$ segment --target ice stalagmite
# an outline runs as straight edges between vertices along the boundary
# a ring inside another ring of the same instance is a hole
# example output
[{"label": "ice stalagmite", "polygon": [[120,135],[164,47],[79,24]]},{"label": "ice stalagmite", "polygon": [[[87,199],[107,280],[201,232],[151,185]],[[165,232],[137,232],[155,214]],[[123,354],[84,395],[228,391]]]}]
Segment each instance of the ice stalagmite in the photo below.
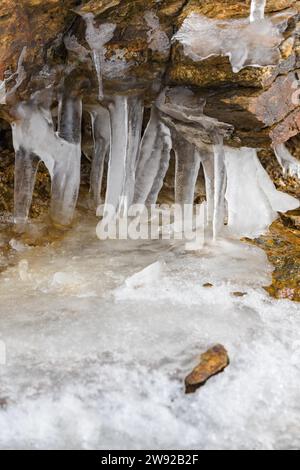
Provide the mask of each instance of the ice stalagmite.
[{"label": "ice stalagmite", "polygon": [[156,203],[160,191],[163,185],[163,182],[169,166],[170,156],[172,145],[170,131],[168,127],[160,120],[157,108],[153,106],[149,122],[142,140],[136,175],[134,202],[136,204],[143,204],[150,205]]},{"label": "ice stalagmite", "polygon": [[99,27],[96,26],[93,14],[85,14],[84,17],[86,24],[86,39],[90,47],[92,52],[92,56],[97,75],[98,82],[99,86],[99,99],[102,100],[104,95],[103,88],[103,81],[102,72],[103,66],[105,59],[105,46],[113,37],[116,25],[108,23],[100,25]]},{"label": "ice stalagmite", "polygon": [[284,193],[277,191],[271,180],[259,161],[255,149],[247,148],[236,149],[225,147],[226,165],[228,180],[226,193],[226,197],[228,204],[228,225],[230,232],[236,236],[243,237],[241,236],[255,237],[260,235],[266,231],[270,225],[278,217],[278,212],[285,212],[297,208],[300,204],[296,199]]},{"label": "ice stalagmite", "polygon": [[141,137],[143,117],[143,103],[141,97],[137,96],[128,96],[116,95],[110,99],[109,106],[111,129],[111,143],[108,173],[106,199],[106,205],[113,206],[116,212],[126,212],[127,208],[132,204],[134,197],[135,179],[135,175]]},{"label": "ice stalagmite", "polygon": [[110,119],[108,110],[101,106],[94,108],[90,111],[91,116],[94,147],[94,153],[92,163],[90,183],[90,192],[93,205],[96,209],[101,203],[101,193],[103,177],[104,165],[105,161],[109,154],[110,146]]},{"label": "ice stalagmite", "polygon": [[263,20],[265,17],[266,0],[251,0],[251,7],[250,18],[250,22],[254,22]]},{"label": "ice stalagmite", "polygon": [[275,154],[279,163],[280,163],[285,175],[292,176],[292,177],[297,176],[300,180],[300,161],[295,158],[289,151],[287,147],[283,144],[281,144],[274,147]]},{"label": "ice stalagmite", "polygon": [[51,215],[54,222],[63,225],[69,225],[72,221],[78,197],[80,184],[81,141],[82,101],[80,97],[69,96],[66,94],[61,98],[59,110],[59,122],[58,137],[72,146],[73,152],[64,152],[61,145],[62,150],[55,160],[52,182]]},{"label": "ice stalagmite", "polygon": [[225,196],[227,180],[225,161],[225,157],[223,141],[223,137],[217,133],[213,137],[214,143],[213,147],[214,151],[214,205],[213,228],[213,236],[215,240],[221,233],[224,226],[226,213],[225,212],[226,205],[225,200]]}]

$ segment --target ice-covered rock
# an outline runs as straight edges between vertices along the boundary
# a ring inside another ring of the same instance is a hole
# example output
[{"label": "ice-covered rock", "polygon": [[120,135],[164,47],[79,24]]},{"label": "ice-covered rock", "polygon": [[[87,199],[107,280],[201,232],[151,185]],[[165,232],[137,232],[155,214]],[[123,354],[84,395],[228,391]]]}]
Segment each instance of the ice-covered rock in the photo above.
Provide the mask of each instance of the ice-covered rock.
[{"label": "ice-covered rock", "polygon": [[149,48],[154,52],[158,52],[165,56],[168,56],[171,46],[170,41],[166,33],[161,28],[159,19],[156,14],[152,11],[147,11],[144,16],[144,18],[149,28],[150,28],[147,34]]},{"label": "ice-covered rock", "polygon": [[[212,56],[229,56],[233,71],[237,73],[246,66],[256,66],[256,67],[276,64],[280,57],[279,47],[283,39],[282,35],[278,28],[268,19],[262,19],[259,22],[246,20],[219,20],[211,19],[194,12],[187,17],[173,39],[180,42],[184,48],[185,55],[197,62],[208,58]],[[257,5],[253,14],[257,17]]]}]

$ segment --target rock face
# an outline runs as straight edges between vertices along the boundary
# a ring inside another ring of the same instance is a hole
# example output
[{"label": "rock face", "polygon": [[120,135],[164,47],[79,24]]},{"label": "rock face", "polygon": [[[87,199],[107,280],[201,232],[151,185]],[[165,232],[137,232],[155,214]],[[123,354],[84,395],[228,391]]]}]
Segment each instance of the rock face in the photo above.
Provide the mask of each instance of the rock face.
[{"label": "rock face", "polygon": [[[105,86],[107,91],[141,89],[151,101],[162,85],[190,85],[205,100],[204,114],[233,125],[235,130],[226,143],[233,146],[266,147],[286,141],[300,132],[299,84],[298,80],[300,47],[299,38],[299,26],[300,2],[293,0],[268,0],[266,10],[274,24],[279,24],[282,32],[281,56],[275,65],[260,67],[246,67],[234,74],[228,57],[216,56],[199,61],[195,61],[186,56],[181,45],[176,40],[170,48],[167,43],[189,15],[196,13],[211,19],[236,20],[247,17],[250,10],[250,0],[240,1],[163,0],[159,2],[152,0],[93,0],[89,1],[67,0],[51,0],[46,4],[40,0],[2,0],[0,7],[0,82],[10,77],[16,72],[20,56],[25,47],[23,63],[26,75],[18,89],[18,95],[7,99],[8,106],[0,106],[0,117],[10,120],[10,107],[16,99],[27,99],[35,92],[48,86],[57,91],[62,84],[62,76],[68,66],[73,81],[86,79],[86,100],[93,102],[96,98],[97,82],[89,46],[86,40],[84,15],[94,14],[97,24],[110,22],[116,26],[113,37],[106,46],[106,57],[115,61],[116,69],[114,76],[105,75]],[[84,60],[80,59],[73,49],[67,53],[65,37],[76,37],[82,50],[86,50],[87,54]],[[7,87],[12,88],[14,84],[12,80]],[[156,18],[151,17],[150,12],[155,12]],[[165,49],[160,45],[165,39]]]}]

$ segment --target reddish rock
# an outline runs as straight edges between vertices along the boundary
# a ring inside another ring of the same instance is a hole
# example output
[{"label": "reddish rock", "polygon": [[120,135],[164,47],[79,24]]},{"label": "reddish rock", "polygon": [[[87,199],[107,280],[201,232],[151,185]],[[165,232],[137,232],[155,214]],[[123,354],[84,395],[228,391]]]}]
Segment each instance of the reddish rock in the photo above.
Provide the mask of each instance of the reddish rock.
[{"label": "reddish rock", "polygon": [[212,377],[224,371],[225,368],[230,364],[230,360],[227,352],[225,348],[221,345],[216,345],[205,353],[201,355],[201,359],[199,365],[189,374],[185,380],[186,394],[197,392],[195,391],[202,386]]}]

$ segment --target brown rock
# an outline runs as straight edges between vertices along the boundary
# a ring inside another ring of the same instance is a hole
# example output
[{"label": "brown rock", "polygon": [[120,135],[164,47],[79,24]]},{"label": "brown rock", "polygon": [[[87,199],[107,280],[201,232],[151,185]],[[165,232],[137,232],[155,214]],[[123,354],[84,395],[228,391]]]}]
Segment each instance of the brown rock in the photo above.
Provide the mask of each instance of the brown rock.
[{"label": "brown rock", "polygon": [[186,394],[193,393],[207,382],[207,380],[223,371],[229,365],[230,361],[226,349],[221,345],[216,345],[205,353],[201,355],[201,359],[200,363],[185,380]]}]

